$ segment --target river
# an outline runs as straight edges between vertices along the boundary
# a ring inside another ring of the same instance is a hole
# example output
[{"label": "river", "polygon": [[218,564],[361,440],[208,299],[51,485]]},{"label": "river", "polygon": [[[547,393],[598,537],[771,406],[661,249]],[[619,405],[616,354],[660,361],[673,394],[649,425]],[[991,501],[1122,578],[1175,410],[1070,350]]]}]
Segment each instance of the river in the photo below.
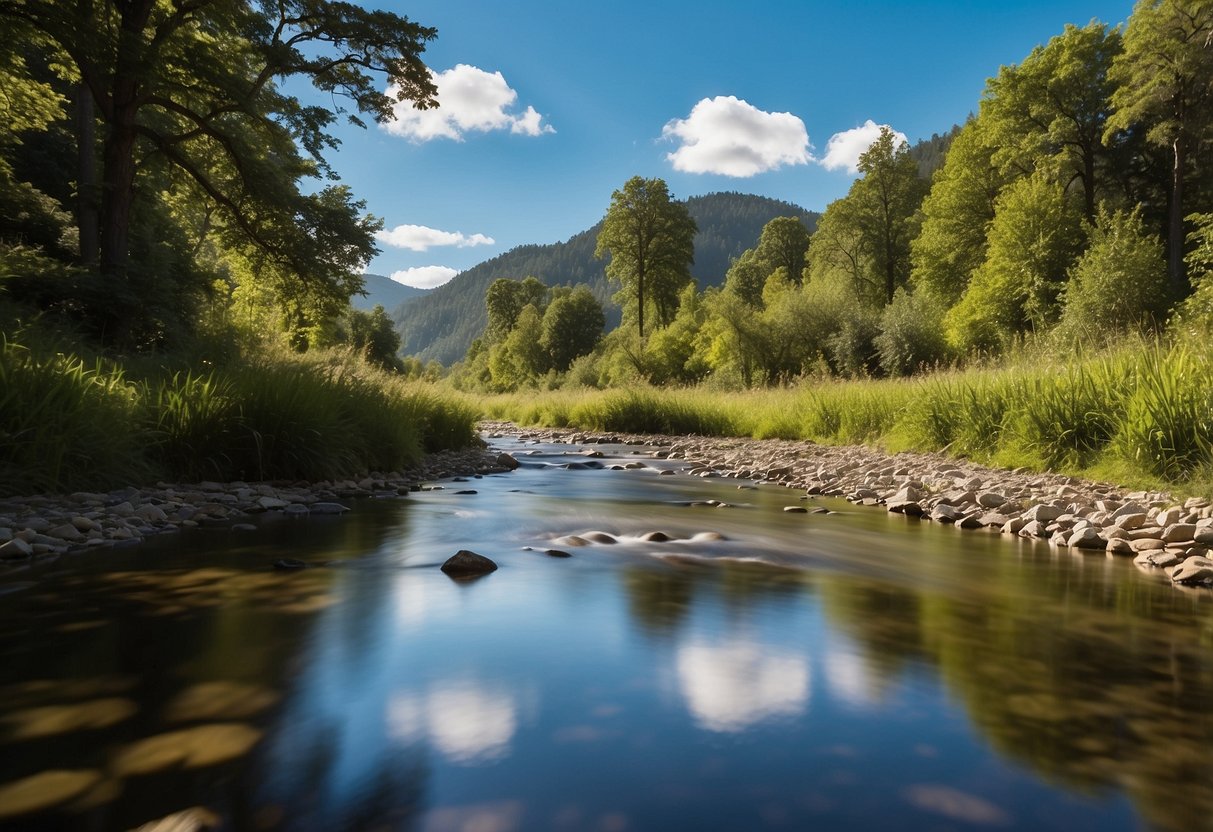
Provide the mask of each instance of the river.
[{"label": "river", "polygon": [[[799,494],[780,487],[657,474],[685,463],[649,459],[639,470],[569,469],[570,447],[497,441],[519,455],[521,469],[398,499],[360,501],[350,515],[293,520],[264,514],[255,533],[206,527],[0,577],[0,828],[122,830],[189,809],[227,829],[509,832],[515,830],[1004,829],[1213,830],[1213,593],[1176,588],[1128,561],[932,524],[828,499],[804,503],[832,513],[787,514]],[[497,560],[500,570],[473,581],[453,581],[437,567],[459,548]],[[644,449],[604,445],[604,464],[636,460]],[[566,536],[605,531],[620,542],[574,546]],[[316,567],[287,573],[270,566],[278,558],[298,558]],[[654,530],[680,540],[640,540]]]}]

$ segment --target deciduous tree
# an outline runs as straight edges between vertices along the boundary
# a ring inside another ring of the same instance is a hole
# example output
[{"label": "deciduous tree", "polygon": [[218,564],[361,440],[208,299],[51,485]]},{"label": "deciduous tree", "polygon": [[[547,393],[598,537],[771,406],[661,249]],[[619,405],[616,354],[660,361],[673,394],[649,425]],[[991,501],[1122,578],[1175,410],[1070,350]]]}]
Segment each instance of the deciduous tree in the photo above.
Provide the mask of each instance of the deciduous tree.
[{"label": "deciduous tree", "polygon": [[696,227],[684,204],[672,200],[665,182],[660,179],[645,179],[636,175],[615,192],[597,239],[596,256],[611,255],[606,270],[608,278],[622,286],[618,297],[627,314],[635,315],[639,335],[643,338],[646,308],[652,308],[660,325],[667,325],[675,316],[679,291],[692,280],[689,268],[693,260],[693,243]]}]

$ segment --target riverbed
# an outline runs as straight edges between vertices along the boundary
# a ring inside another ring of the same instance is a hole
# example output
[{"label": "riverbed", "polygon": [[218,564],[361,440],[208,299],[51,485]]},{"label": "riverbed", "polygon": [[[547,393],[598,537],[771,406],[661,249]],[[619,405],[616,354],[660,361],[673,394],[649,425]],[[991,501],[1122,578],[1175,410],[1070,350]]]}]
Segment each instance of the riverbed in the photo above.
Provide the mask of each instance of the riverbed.
[{"label": "riverbed", "polygon": [[[492,440],[520,461],[519,469],[394,498],[357,500],[346,516],[258,516],[254,532],[204,525],[130,547],[82,553],[0,580],[0,826],[17,829],[126,829],[175,815],[200,829],[582,830],[897,829],[1213,829],[1213,593],[1143,573],[1128,560],[935,524],[768,484],[662,475],[691,463],[648,458],[636,445],[594,445],[602,458],[586,457],[582,448],[505,438]],[[453,581],[438,566],[460,548],[492,557],[500,569],[475,580]],[[274,569],[287,558],[309,568]],[[644,457],[644,467],[610,470]]]}]

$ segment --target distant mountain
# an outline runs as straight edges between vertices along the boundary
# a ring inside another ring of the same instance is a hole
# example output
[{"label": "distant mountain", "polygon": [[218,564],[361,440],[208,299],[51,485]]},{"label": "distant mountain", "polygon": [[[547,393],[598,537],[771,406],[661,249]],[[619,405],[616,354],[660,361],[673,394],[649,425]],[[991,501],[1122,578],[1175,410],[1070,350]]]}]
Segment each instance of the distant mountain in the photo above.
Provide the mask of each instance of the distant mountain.
[{"label": "distant mountain", "polygon": [[[607,308],[608,328],[618,324],[621,311],[609,298],[617,289],[608,286],[604,271],[606,259],[598,260],[593,255],[601,223],[560,243],[541,245],[522,245],[460,273],[448,283],[391,311],[402,338],[402,352],[427,360],[436,359],[447,365],[461,359],[487,322],[483,299],[489,286],[495,279],[534,276],[549,285],[587,284]],[[731,261],[756,244],[764,224],[779,216],[799,216],[812,232],[820,215],[795,205],[765,197],[736,193],[716,193],[685,200],[689,211],[699,227],[694,243],[695,259],[691,271],[700,287],[722,284]]]},{"label": "distant mountain", "polygon": [[933,134],[930,138],[920,140],[912,146],[909,151],[911,157],[917,162],[920,177],[930,181],[934,173],[943,163],[951,144],[962,129],[962,125],[955,125],[944,134]]},{"label": "distant mountain", "polygon": [[363,275],[366,295],[354,295],[351,299],[351,304],[354,308],[365,311],[370,311],[377,305],[381,305],[390,313],[411,301],[428,294],[431,290],[407,286],[382,275],[367,273]]}]

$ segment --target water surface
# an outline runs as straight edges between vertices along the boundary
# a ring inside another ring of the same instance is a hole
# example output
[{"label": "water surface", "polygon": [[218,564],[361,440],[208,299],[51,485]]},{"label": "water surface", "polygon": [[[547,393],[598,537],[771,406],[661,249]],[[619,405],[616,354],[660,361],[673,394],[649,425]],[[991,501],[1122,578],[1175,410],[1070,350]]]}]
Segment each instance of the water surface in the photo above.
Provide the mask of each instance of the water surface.
[{"label": "water surface", "polygon": [[[939,526],[829,500],[811,502],[836,514],[788,514],[799,493],[775,486],[739,489],[736,481],[658,475],[656,467],[624,471],[567,469],[569,446],[510,445],[525,463],[520,470],[391,501],[362,501],[346,518],[263,519],[256,533],[204,528],[125,549],[66,558],[40,572],[0,577],[0,691],[0,825],[18,829],[124,829],[197,806],[233,829],[551,830],[950,829],[1213,829],[1213,595],[1173,589],[1163,574],[1143,574],[1129,562]],[[478,580],[456,583],[436,567],[461,547],[491,556],[502,568]],[[595,530],[622,538],[616,545],[568,546],[564,536]],[[275,572],[270,565],[285,556],[318,564],[298,573]],[[635,448],[606,446],[607,463],[637,459]],[[639,535],[659,530],[682,540],[646,543]],[[552,546],[571,553],[566,560],[541,553]],[[727,540],[688,540],[707,531]]]}]

